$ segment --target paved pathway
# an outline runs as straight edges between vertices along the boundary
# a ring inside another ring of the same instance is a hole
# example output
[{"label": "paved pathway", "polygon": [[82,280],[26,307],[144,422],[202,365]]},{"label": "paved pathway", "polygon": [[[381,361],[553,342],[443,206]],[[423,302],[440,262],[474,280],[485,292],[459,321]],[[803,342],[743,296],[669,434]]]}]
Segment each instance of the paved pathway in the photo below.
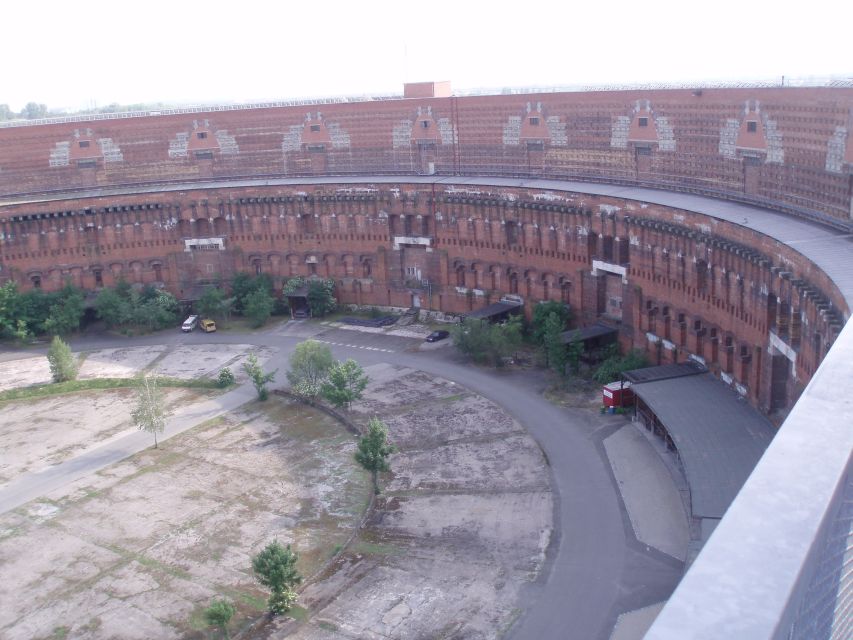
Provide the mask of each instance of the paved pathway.
[{"label": "paved pathway", "polygon": [[[115,463],[152,446],[153,439],[150,433],[132,430],[117,436],[70,459],[41,471],[22,475],[0,488],[0,515]],[[234,409],[256,397],[253,384],[246,383],[213,399],[195,403],[188,407],[179,409],[168,420],[164,433],[157,438],[160,442]]]}]

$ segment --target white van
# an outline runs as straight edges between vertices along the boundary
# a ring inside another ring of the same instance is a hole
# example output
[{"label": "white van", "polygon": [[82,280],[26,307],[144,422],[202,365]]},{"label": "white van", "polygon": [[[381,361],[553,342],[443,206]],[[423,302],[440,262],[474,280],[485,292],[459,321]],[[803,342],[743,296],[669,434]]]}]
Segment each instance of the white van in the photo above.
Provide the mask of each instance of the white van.
[{"label": "white van", "polygon": [[198,315],[190,315],[183,323],[181,328],[183,332],[189,332],[193,331],[196,327],[199,319]]}]

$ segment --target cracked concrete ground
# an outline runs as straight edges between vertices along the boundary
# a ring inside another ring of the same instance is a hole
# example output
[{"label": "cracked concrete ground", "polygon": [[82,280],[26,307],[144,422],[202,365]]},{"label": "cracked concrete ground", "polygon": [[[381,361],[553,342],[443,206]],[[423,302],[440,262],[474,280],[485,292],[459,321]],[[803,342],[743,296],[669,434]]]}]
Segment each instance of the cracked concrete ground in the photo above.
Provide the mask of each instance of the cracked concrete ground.
[{"label": "cracked concrete ground", "polygon": [[399,449],[391,458],[391,470],[371,517],[355,541],[320,579],[304,590],[301,602],[312,612],[307,622],[270,624],[262,635],[270,638],[363,639],[436,637],[495,638],[511,624],[517,614],[519,590],[540,572],[552,531],[553,504],[546,462],[538,446],[516,421],[491,402],[448,381],[415,370],[389,365],[374,365],[367,370],[372,380],[363,400],[354,408],[361,422],[377,414],[389,426],[389,438]]},{"label": "cracked concrete ground", "polygon": [[357,526],[370,493],[369,477],[352,462],[356,439],[331,417],[306,407],[295,408],[276,398],[264,404],[255,403],[168,440],[162,448],[147,450],[0,517],[0,564],[4,578],[0,586],[0,637],[11,640],[55,637],[104,639],[202,637],[200,611],[215,597],[227,596],[239,606],[235,627],[255,620],[264,608],[265,595],[251,575],[251,557],[274,537],[299,549],[301,570],[307,577],[321,569]]},{"label": "cracked concrete ground", "polygon": [[[450,382],[413,369],[378,364],[367,369],[373,381],[352,414],[363,425],[373,414],[383,417],[398,448],[371,517],[352,542],[336,555],[352,534],[369,496],[368,477],[353,464],[354,438],[329,417],[304,408],[254,404],[174,437],[158,451],[148,450],[0,516],[0,566],[9,578],[0,587],[0,635],[5,638],[148,638],[201,637],[200,609],[216,596],[227,596],[239,606],[233,630],[243,628],[253,637],[339,638],[498,637],[519,614],[519,591],[540,572],[552,533],[553,502],[544,455],[523,428],[496,405]],[[174,375],[210,375],[226,365],[236,369],[245,353],[244,345],[223,345],[217,348],[146,347],[88,352],[89,375],[129,375],[143,367]],[[280,619],[258,627],[265,595],[249,575],[249,557],[273,537],[296,544],[305,576],[319,572],[302,593],[299,621]],[[82,440],[111,437],[127,410],[123,391],[111,391],[84,398],[64,396],[59,405],[14,407],[14,423],[27,424],[36,413],[60,413],[67,424],[45,421],[41,439],[45,444],[61,428],[71,440],[58,449],[72,456]],[[21,459],[49,465],[51,450],[36,447]],[[31,358],[26,371],[40,371]]]}]

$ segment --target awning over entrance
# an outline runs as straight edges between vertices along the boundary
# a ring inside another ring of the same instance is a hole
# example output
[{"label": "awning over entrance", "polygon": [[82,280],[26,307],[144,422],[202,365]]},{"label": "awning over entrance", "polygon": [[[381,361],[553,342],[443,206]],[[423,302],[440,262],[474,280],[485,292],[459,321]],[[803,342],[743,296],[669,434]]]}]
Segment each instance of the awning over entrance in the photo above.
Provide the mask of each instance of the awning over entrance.
[{"label": "awning over entrance", "polygon": [[[693,517],[720,519],[756,465],[774,436],[774,430],[770,422],[710,373],[696,373],[636,383],[632,387],[639,401],[641,417],[644,421],[653,420],[656,426],[663,426],[676,448],[684,469],[690,489]],[[696,364],[690,368],[702,367]]]},{"label": "awning over entrance", "polygon": [[521,312],[523,305],[506,302],[497,302],[472,312],[465,314],[465,318],[473,318],[495,322],[506,318],[511,314],[516,314]]},{"label": "awning over entrance", "polygon": [[566,331],[560,334],[560,339],[563,344],[568,344],[575,340],[579,340],[585,343],[593,341],[604,343],[615,342],[618,334],[618,330],[614,328],[597,322],[596,324],[578,329]]}]

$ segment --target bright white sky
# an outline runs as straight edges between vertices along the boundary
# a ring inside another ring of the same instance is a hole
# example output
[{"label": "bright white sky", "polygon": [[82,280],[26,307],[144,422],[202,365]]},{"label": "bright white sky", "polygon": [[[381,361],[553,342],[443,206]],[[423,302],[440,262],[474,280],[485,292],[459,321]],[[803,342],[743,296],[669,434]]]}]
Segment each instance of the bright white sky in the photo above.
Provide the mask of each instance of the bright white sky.
[{"label": "bright white sky", "polygon": [[849,0],[679,0],[592,1],[574,0],[515,1],[445,0],[411,1],[267,0],[216,0],[48,1],[37,2],[9,1],[0,10],[0,101],[16,111],[31,100],[53,108],[76,108],[140,102],[201,103],[400,93],[403,81],[450,80],[454,90],[539,86],[772,79],[829,75],[853,78],[853,3]]}]

